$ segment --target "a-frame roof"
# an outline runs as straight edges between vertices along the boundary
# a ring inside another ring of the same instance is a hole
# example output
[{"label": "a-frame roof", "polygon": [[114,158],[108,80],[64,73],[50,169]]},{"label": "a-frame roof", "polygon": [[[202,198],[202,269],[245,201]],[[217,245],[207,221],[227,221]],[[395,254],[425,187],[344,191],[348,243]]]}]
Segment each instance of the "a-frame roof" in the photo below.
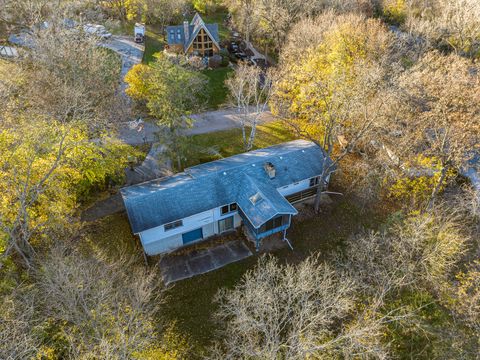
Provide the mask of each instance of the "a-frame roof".
[{"label": "a-frame roof", "polygon": [[201,17],[198,12],[197,12],[189,25],[193,26],[193,30],[190,35],[188,43],[186,43],[184,48],[185,52],[189,49],[201,29],[203,29],[217,47],[220,50],[220,44],[219,46],[218,39],[211,33],[215,32],[218,37],[218,24],[206,24]]}]

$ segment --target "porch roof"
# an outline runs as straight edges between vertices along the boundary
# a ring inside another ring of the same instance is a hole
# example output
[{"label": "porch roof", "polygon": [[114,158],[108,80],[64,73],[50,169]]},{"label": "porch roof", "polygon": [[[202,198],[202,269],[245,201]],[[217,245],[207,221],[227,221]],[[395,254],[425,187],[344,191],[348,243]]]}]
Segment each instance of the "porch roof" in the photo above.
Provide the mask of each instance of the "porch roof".
[{"label": "porch roof", "polygon": [[237,203],[254,228],[258,228],[269,220],[280,214],[287,214],[296,215],[298,212],[277,190],[259,180],[253,178],[247,175],[244,175],[242,181],[242,190],[237,197]]}]

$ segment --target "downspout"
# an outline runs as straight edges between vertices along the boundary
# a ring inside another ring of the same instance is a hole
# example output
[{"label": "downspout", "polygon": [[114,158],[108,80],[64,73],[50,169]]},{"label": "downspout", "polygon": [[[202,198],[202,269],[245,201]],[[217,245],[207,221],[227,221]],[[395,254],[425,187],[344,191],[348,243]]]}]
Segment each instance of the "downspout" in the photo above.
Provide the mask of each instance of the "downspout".
[{"label": "downspout", "polygon": [[[292,251],[294,250],[292,245],[288,239],[287,239],[286,235],[287,229],[284,229],[283,234],[283,241],[285,241],[288,245]],[[290,213],[289,218],[289,228],[291,224],[291,220],[292,216]]]}]

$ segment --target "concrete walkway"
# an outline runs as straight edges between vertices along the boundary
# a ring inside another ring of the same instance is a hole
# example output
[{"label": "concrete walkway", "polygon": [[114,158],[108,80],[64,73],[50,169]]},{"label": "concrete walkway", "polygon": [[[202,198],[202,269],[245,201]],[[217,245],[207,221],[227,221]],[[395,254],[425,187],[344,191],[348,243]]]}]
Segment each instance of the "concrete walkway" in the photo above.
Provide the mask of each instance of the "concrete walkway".
[{"label": "concrete walkway", "polygon": [[168,284],[212,271],[220,268],[231,263],[239,261],[252,255],[252,253],[242,240],[235,240],[217,246],[204,249],[198,251],[194,250],[186,254],[178,255],[172,254],[162,257],[159,265],[165,284]]},{"label": "concrete walkway", "polygon": [[[186,135],[193,135],[202,134],[233,129],[241,127],[241,119],[234,108],[225,109],[212,111],[191,115],[194,122],[193,127],[186,131]],[[156,141],[156,134],[162,129],[157,125],[146,120],[140,129],[131,126],[131,122],[121,124],[118,130],[118,136],[120,140],[130,145],[139,145],[145,143],[151,143]],[[270,122],[274,120],[273,115],[269,112],[265,112],[261,114],[259,124]]]}]

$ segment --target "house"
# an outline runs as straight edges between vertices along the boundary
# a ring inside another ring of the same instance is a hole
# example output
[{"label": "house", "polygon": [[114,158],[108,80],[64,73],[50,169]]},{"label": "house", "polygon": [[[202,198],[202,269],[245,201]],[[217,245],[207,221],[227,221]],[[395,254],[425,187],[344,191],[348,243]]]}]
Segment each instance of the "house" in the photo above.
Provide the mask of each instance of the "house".
[{"label": "house", "polygon": [[320,178],[326,158],[324,151],[311,141],[298,140],[241,154],[188,168],[184,172],[132,186],[124,188],[121,191],[133,233],[139,236],[146,255],[154,255],[171,251],[183,246],[201,241],[211,236],[231,231],[243,225],[246,235],[259,246],[262,239],[276,233],[283,233],[284,239],[293,217],[298,213],[293,204],[314,197],[318,191]]},{"label": "house", "polygon": [[173,26],[167,26],[167,49],[172,52],[204,56],[212,56],[220,51],[218,24],[206,24],[197,12],[189,24],[186,20],[183,25]]}]

